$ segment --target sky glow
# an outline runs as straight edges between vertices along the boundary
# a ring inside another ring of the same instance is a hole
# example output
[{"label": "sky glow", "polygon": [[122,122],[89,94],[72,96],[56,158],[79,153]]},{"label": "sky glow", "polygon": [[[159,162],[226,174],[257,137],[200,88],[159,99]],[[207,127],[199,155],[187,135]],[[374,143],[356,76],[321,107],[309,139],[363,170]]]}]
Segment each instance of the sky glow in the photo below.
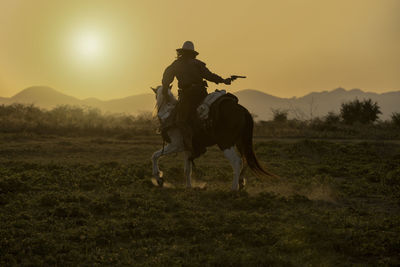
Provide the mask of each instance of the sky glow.
[{"label": "sky glow", "polygon": [[[94,97],[109,99],[147,93],[150,86],[156,87],[160,84],[163,71],[176,57],[176,50],[186,40],[192,40],[199,54],[198,58],[206,63],[210,70],[226,78],[230,75],[247,75],[247,79],[241,80],[228,87],[211,84],[209,90],[226,89],[232,92],[243,89],[255,89],[281,97],[301,96],[313,91],[331,90],[341,86],[347,89],[357,88],[378,93],[396,90],[400,90],[400,0],[287,0],[283,1],[269,0],[224,0],[218,1],[204,0],[200,6],[197,1],[169,0],[144,1],[106,0],[87,1],[21,0],[1,0],[0,5],[0,97],[9,97],[28,87],[35,85],[45,85],[78,98]],[[176,82],[173,89],[176,94]]]}]

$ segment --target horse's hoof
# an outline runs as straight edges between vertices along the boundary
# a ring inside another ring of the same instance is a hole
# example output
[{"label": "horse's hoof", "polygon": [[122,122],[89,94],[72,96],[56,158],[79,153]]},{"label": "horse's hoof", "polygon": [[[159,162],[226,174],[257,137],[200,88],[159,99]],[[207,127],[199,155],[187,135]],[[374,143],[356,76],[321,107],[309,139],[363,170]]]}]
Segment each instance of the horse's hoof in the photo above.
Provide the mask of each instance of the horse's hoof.
[{"label": "horse's hoof", "polygon": [[233,192],[237,192],[241,189],[239,188],[241,187],[237,186],[238,187],[232,186],[231,191]]},{"label": "horse's hoof", "polygon": [[245,188],[246,180],[244,177],[243,179],[239,180],[239,190],[243,190]]},{"label": "horse's hoof", "polygon": [[160,178],[156,180],[158,181],[157,182],[160,187],[163,187],[164,183],[164,179]]}]

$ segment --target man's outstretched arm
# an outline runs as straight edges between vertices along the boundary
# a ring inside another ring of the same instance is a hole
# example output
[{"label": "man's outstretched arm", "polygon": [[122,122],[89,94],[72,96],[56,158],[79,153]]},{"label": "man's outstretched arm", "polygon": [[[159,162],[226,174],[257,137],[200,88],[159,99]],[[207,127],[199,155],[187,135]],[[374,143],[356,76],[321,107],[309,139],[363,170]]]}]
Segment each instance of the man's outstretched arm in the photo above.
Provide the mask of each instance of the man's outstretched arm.
[{"label": "man's outstretched arm", "polygon": [[225,79],[224,79],[218,75],[213,73],[207,68],[205,63],[201,62],[202,75],[204,79],[208,80],[209,81],[213,82],[217,84],[221,83],[230,84],[231,80],[229,78]]}]

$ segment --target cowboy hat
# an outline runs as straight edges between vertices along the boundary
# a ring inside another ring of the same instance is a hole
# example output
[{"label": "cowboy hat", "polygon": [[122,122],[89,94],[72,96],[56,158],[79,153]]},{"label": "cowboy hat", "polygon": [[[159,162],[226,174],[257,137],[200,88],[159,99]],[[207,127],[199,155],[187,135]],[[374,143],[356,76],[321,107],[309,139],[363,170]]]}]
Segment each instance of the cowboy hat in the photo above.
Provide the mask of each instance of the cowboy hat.
[{"label": "cowboy hat", "polygon": [[198,52],[194,50],[194,46],[193,42],[189,41],[187,41],[183,43],[182,48],[179,48],[175,50],[178,52],[188,51],[193,53],[197,55],[199,54]]}]

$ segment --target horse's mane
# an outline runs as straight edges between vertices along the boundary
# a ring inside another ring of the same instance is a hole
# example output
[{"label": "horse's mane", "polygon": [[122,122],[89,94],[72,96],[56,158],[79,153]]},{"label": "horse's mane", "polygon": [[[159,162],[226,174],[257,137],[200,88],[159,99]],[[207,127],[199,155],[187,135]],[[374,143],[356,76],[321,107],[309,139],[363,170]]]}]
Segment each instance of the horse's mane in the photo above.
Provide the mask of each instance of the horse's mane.
[{"label": "horse's mane", "polygon": [[[155,117],[157,116],[159,112],[161,107],[165,104],[168,103],[164,98],[162,93],[162,89],[163,87],[161,85],[156,88],[157,92],[156,93],[156,103],[152,114],[154,118]],[[171,101],[174,103],[178,102],[177,101],[174,95],[172,94],[171,89],[168,89],[168,92],[170,97],[170,101]]]},{"label": "horse's mane", "polygon": [[157,117],[158,112],[158,108],[157,103],[156,103],[153,110],[152,115],[153,118]]}]

